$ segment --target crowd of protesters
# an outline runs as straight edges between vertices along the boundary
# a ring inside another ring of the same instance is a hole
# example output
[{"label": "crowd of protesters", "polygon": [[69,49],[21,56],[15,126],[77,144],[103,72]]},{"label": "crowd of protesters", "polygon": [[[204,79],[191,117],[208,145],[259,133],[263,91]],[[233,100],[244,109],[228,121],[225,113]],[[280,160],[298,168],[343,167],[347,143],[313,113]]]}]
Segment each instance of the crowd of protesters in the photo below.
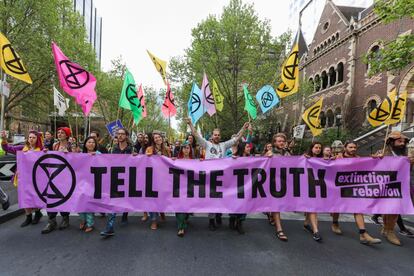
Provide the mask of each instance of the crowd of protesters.
[{"label": "crowd of protesters", "polygon": [[[251,123],[245,123],[238,133],[232,136],[229,141],[221,141],[221,133],[219,129],[214,129],[208,141],[194,129],[190,119],[186,120],[191,132],[182,143],[177,141],[173,144],[169,144],[161,133],[156,131],[149,133],[138,133],[135,144],[131,140],[128,130],[123,128],[118,129],[116,135],[108,145],[103,145],[99,132],[93,130],[81,145],[73,136],[70,129],[66,127],[57,128],[56,138],[51,131],[41,133],[31,130],[24,145],[14,146],[8,144],[5,131],[1,132],[3,150],[10,153],[15,153],[19,151],[53,151],[85,153],[93,155],[98,154],[144,154],[148,156],[159,155],[175,159],[205,159],[251,157],[258,156],[272,157],[281,156],[291,156],[293,144],[289,143],[286,133],[275,133],[271,140],[261,146],[256,144],[252,143],[253,132]],[[303,155],[306,158],[322,158],[328,160],[343,158],[358,158],[357,151],[358,144],[352,140],[333,147],[314,141]],[[382,225],[381,235],[394,245],[401,245],[401,241],[395,233],[395,225],[399,226],[399,234],[413,238],[414,234],[405,226],[399,214],[387,215],[375,214],[371,219],[374,223]],[[407,150],[408,138],[399,132],[393,131],[386,139],[386,147],[384,152],[379,152],[371,157],[378,158],[385,156],[408,156]],[[66,212],[61,212],[61,223],[57,224],[57,212],[47,212],[48,221],[41,234],[47,234],[57,229],[63,230],[69,227],[70,214]],[[313,239],[318,242],[322,241],[318,223],[318,214],[314,212],[304,213],[304,230],[310,233]],[[364,214],[354,214],[356,224],[360,242],[364,244],[379,244],[382,240],[372,237],[367,231],[365,225]],[[288,241],[288,236],[283,230],[280,212],[266,213],[269,224],[274,226],[275,236],[282,241]],[[248,214],[229,214],[229,228],[241,234],[245,233],[243,224]],[[87,233],[94,231],[94,213],[79,213],[79,229]],[[20,227],[26,227],[33,224],[38,224],[43,215],[39,208],[25,209],[26,216]],[[149,212],[144,212],[141,221],[150,220],[150,229],[156,230],[160,222],[164,223],[166,219],[165,213]],[[176,213],[177,235],[183,238],[188,228],[188,220],[194,214],[186,213]],[[100,214],[107,217],[106,228],[99,234],[104,237],[114,236],[115,231],[116,213]],[[214,232],[222,223],[222,214],[210,213],[208,217],[208,228]],[[331,231],[339,236],[343,234],[339,224],[340,213],[332,213]],[[3,209],[7,209],[9,205],[6,194],[0,189],[0,199]],[[128,224],[128,213],[122,213],[121,224]],[[13,177],[13,182],[17,185],[18,174]],[[414,158],[409,155],[410,163],[414,165]]]}]

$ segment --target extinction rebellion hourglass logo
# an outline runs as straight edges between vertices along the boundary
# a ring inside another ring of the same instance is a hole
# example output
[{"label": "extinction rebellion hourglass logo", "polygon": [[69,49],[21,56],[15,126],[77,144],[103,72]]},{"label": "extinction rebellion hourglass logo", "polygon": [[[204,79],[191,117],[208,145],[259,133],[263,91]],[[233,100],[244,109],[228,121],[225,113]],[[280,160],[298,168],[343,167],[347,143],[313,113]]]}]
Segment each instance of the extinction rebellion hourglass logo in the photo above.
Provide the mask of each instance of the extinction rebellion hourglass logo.
[{"label": "extinction rebellion hourglass logo", "polygon": [[397,171],[355,171],[351,172],[338,172],[336,176],[335,185],[341,188],[341,197],[348,198],[402,198],[401,187],[401,182],[397,182]]},{"label": "extinction rebellion hourglass logo", "polygon": [[54,154],[45,154],[35,162],[32,173],[33,184],[37,194],[42,201],[46,203],[48,208],[56,207],[67,201],[71,196],[76,186],[76,176],[74,170],[67,160],[61,156]]}]

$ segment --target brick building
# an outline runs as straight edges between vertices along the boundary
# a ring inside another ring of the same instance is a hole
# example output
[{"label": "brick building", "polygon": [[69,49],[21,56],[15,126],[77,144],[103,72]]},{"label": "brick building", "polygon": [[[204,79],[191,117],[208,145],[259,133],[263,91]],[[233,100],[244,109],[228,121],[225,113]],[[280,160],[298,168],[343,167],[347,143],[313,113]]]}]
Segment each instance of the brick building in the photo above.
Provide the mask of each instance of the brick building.
[{"label": "brick building", "polygon": [[306,107],[312,104],[320,96],[324,96],[324,106],[320,117],[322,127],[327,128],[336,127],[337,119],[341,120],[341,124],[356,137],[371,129],[367,121],[367,114],[386,96],[387,92],[396,87],[401,91],[408,90],[410,98],[405,119],[398,127],[404,129],[413,124],[414,112],[414,63],[403,69],[399,75],[395,76],[387,72],[380,73],[371,77],[368,76],[369,68],[364,62],[364,56],[371,51],[377,51],[386,43],[395,39],[400,35],[414,32],[414,20],[407,18],[402,19],[389,24],[384,24],[374,12],[373,6],[366,8],[339,6],[334,4],[331,0],[327,0],[312,41],[307,47],[305,42],[300,45],[306,48],[306,53],[302,55],[300,65],[301,79],[312,82],[315,90],[303,103],[299,100],[281,107],[276,112],[285,114],[281,118],[285,131],[289,131],[294,125],[300,124],[300,116]]}]

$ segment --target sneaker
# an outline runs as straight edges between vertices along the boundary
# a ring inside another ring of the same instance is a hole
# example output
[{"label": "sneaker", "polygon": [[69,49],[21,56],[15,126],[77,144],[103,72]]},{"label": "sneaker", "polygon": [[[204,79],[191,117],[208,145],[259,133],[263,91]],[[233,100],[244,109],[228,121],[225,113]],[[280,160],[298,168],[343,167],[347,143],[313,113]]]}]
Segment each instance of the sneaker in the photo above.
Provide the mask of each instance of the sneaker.
[{"label": "sneaker", "polygon": [[312,234],[313,234],[313,231],[310,225],[307,224],[303,226],[304,230]]},{"label": "sneaker", "polygon": [[376,244],[380,244],[381,242],[381,240],[376,238],[371,237],[368,233],[363,233],[365,234],[360,235],[360,243],[363,244],[369,245]]},{"label": "sneaker", "polygon": [[57,226],[57,224],[55,220],[49,220],[48,224],[45,227],[41,232],[42,234],[46,234],[50,233],[55,230],[56,230]]},{"label": "sneaker", "polygon": [[38,224],[40,220],[43,215],[40,210],[38,211],[36,211],[34,217],[33,221],[32,222],[33,225]]},{"label": "sneaker", "polygon": [[322,237],[320,236],[319,232],[316,232],[312,234],[313,239],[318,242],[321,242],[322,241]]},{"label": "sneaker", "polygon": [[215,223],[215,219],[209,219],[209,230],[211,231],[215,231],[217,228]]},{"label": "sneaker", "polygon": [[382,225],[382,224],[379,220],[379,216],[375,215],[374,215],[370,218],[373,223],[377,225]]},{"label": "sneaker", "polygon": [[403,230],[401,230],[398,232],[399,234],[410,238],[414,238],[414,234],[410,231],[407,229]]},{"label": "sneaker", "polygon": [[100,232],[100,235],[104,237],[104,238],[108,238],[109,237],[114,236],[114,234],[115,234],[113,229],[109,229],[111,230],[107,230]]},{"label": "sneaker", "polygon": [[338,235],[342,235],[342,232],[338,224],[332,224],[331,226],[331,230],[336,234]]},{"label": "sneaker", "polygon": [[69,227],[69,216],[64,216],[62,219],[62,221],[60,225],[59,226],[59,230],[63,230]]}]

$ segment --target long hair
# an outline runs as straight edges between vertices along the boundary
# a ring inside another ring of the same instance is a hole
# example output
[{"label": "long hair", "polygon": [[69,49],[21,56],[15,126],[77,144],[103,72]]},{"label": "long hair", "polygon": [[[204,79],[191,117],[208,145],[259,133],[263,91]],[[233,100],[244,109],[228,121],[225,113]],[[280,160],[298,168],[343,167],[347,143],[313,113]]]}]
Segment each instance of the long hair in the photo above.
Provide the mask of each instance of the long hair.
[{"label": "long hair", "polygon": [[[312,142],[306,153],[308,156],[315,157],[323,157],[323,149],[322,151],[323,146],[322,143],[315,141],[316,142]],[[320,145],[321,147],[321,152],[319,154],[315,155],[314,155],[312,151],[315,145]]]},{"label": "long hair", "polygon": [[191,134],[189,134],[188,136],[187,134],[186,141],[188,141],[188,137],[189,139],[190,135],[193,139],[193,141],[191,145],[192,148],[195,148],[197,145],[195,136]]},{"label": "long hair", "polygon": [[190,149],[189,154],[189,159],[193,159],[192,155],[193,157],[192,150],[193,150],[191,145],[189,144],[183,146],[182,147],[181,145],[180,150],[177,157],[178,159],[182,159],[184,158],[183,149],[185,146],[189,146]]},{"label": "long hair", "polygon": [[[32,130],[33,131],[29,131],[29,134],[28,137],[31,133],[32,134],[36,135],[37,140],[36,141],[35,148],[38,148],[42,150],[43,148],[43,141],[42,136],[39,132]],[[30,145],[28,139],[27,139],[25,143],[25,146],[28,148],[30,148]]]},{"label": "long hair", "polygon": [[94,151],[96,152],[98,149],[98,145],[97,141],[94,137],[91,136],[87,137],[84,141],[83,146],[82,153],[88,153],[88,151],[86,147],[86,145],[87,141],[91,139],[94,140],[95,144]]},{"label": "long hair", "polygon": [[155,151],[156,147],[156,145],[154,137],[155,135],[159,135],[160,136],[162,140],[161,147],[161,151],[162,155],[166,156],[170,153],[169,152],[165,144],[165,141],[163,137],[160,133],[156,132],[155,131],[152,135],[152,138],[151,145],[154,151]]},{"label": "long hair", "polygon": [[242,157],[244,153],[246,145],[248,145],[248,143],[244,142],[240,142],[237,147],[237,156]]}]

